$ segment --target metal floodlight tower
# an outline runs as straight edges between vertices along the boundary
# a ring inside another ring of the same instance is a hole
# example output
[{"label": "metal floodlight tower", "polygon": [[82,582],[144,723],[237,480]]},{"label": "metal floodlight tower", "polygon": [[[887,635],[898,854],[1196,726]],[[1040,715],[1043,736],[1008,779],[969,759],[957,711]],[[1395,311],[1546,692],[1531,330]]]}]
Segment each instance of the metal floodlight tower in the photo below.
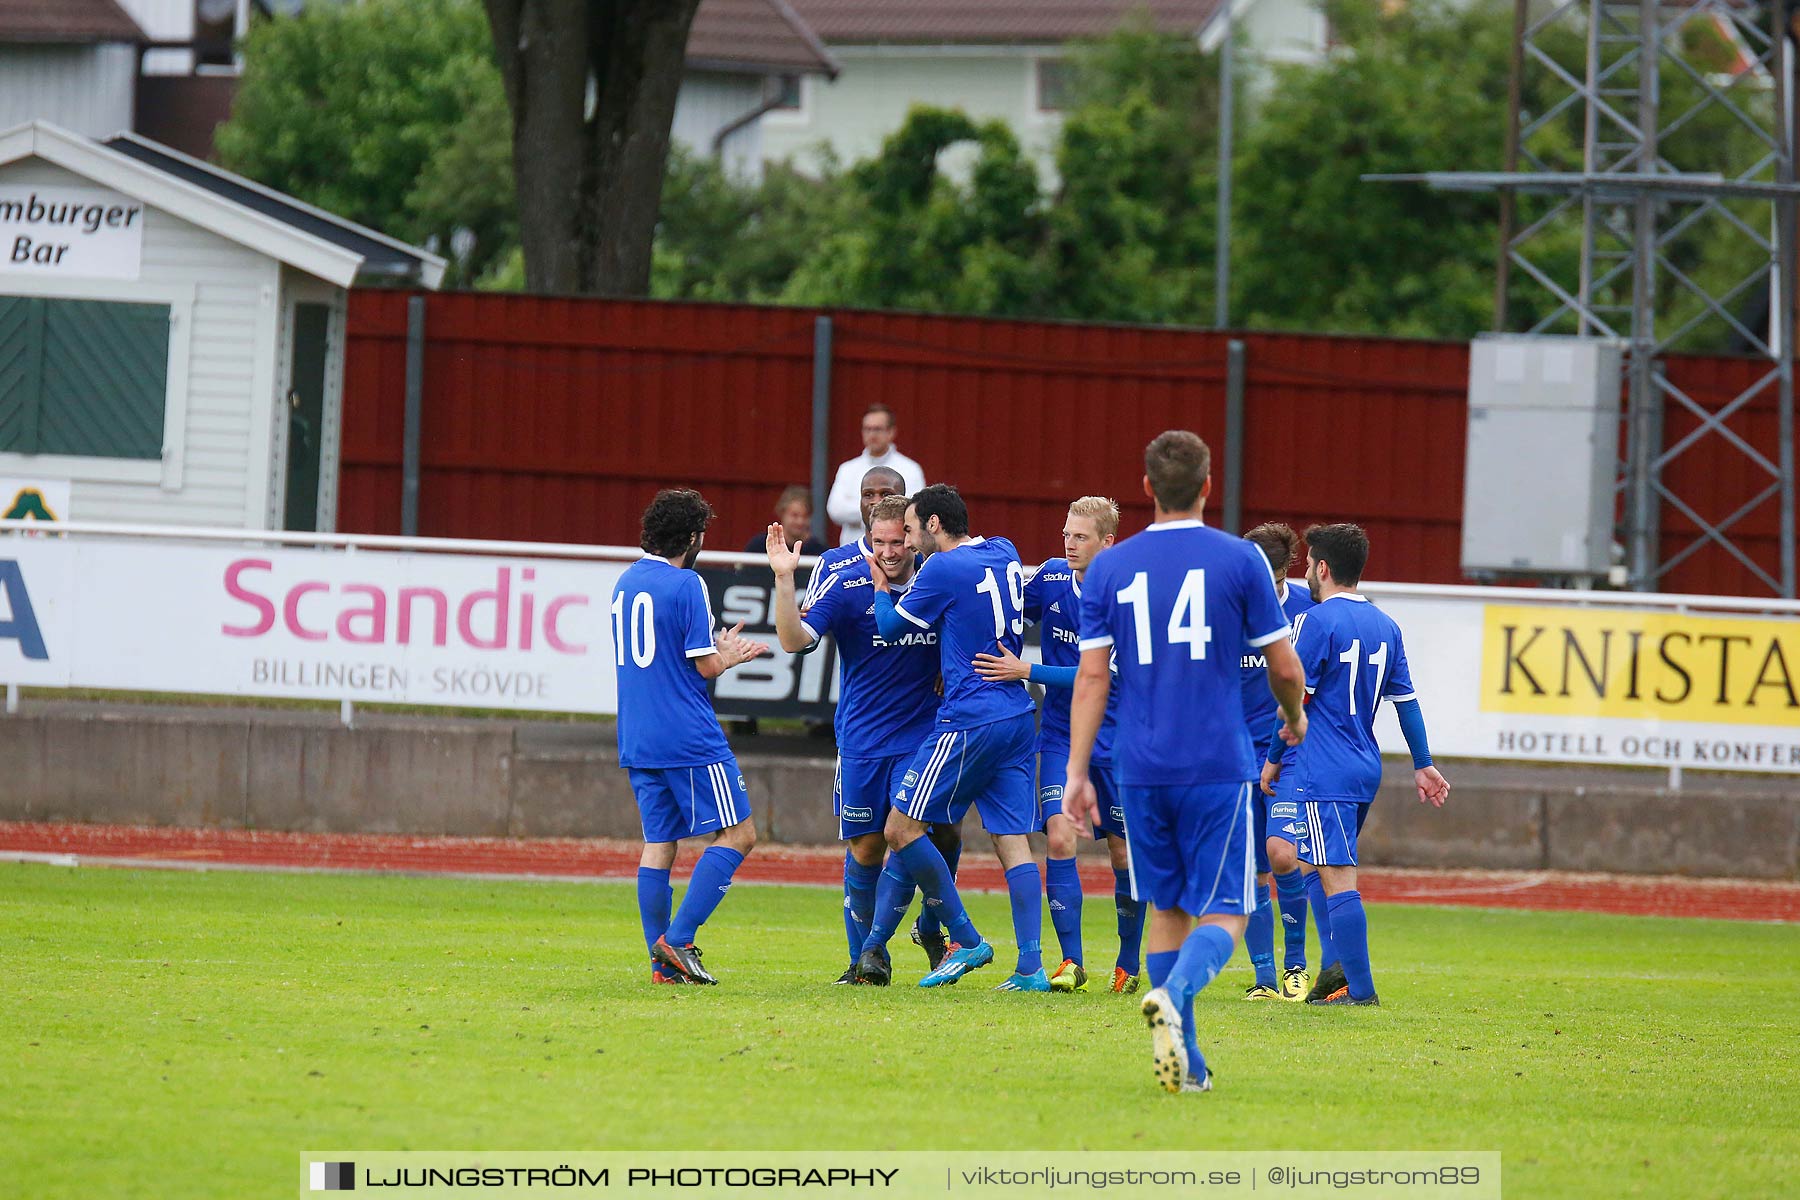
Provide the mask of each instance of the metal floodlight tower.
[{"label": "metal floodlight tower", "polygon": [[[1794,59],[1788,24],[1791,0],[1706,0],[1659,4],[1654,0],[1515,0],[1515,37],[1505,171],[1366,177],[1460,190],[1499,191],[1501,228],[1496,294],[1496,330],[1609,338],[1625,342],[1629,412],[1620,482],[1629,587],[1654,591],[1668,572],[1708,544],[1718,544],[1779,596],[1796,596],[1796,553],[1793,356],[1797,255],[1793,111]],[[1738,348],[1768,362],[1751,386],[1712,413],[1669,380],[1662,356],[1698,329],[1728,330]],[[1736,449],[1753,478],[1768,481],[1733,513],[1708,518],[1664,481],[1664,468],[1710,433]],[[1780,564],[1773,575],[1731,538],[1743,518],[1771,503],[1779,509]],[[1742,277],[1698,280],[1687,248],[1700,237],[1747,239]],[[1778,444],[1774,461],[1726,424],[1757,397],[1774,397],[1778,415]],[[1665,502],[1699,528],[1694,540],[1663,559],[1660,508]],[[1672,444],[1666,443],[1664,415],[1670,403],[1692,414],[1699,426]],[[1509,311],[1509,292],[1519,275],[1534,285],[1530,312]],[[1527,73],[1549,86],[1534,89],[1543,112],[1525,110]],[[1578,76],[1569,61],[1578,37],[1585,46],[1585,70]],[[1664,76],[1679,81],[1692,98],[1666,98]],[[1726,144],[1746,147],[1727,167],[1716,160]],[[1711,156],[1707,170],[1692,169],[1696,148]],[[1702,114],[1713,124],[1697,144]]]}]

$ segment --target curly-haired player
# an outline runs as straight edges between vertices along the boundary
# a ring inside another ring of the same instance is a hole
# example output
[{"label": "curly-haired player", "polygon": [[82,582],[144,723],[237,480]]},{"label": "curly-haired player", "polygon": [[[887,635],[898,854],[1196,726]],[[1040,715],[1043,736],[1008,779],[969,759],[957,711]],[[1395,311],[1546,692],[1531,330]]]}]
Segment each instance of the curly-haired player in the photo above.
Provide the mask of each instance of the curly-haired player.
[{"label": "curly-haired player", "polygon": [[[696,490],[672,489],[659,492],[643,514],[640,543],[646,554],[624,572],[612,595],[610,616],[618,689],[618,750],[639,807],[645,843],[638,873],[639,909],[654,982],[715,984],[693,939],[727,892],[735,871],[756,843],[746,785],[712,708],[705,682],[768,651],[768,646],[741,637],[742,623],[715,636],[705,583],[691,570],[714,512]],[[673,895],[669,880],[680,838],[717,835],[694,867],[682,905],[671,920]]]}]

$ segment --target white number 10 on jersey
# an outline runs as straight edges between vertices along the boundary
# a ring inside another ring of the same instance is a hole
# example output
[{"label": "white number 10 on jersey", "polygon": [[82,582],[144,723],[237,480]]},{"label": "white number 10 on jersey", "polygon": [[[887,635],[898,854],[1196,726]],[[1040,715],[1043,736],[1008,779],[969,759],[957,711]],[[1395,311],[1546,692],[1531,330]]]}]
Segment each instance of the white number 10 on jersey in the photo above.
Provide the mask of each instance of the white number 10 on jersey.
[{"label": "white number 10 on jersey", "polygon": [[[1205,660],[1212,635],[1211,627],[1205,623],[1205,569],[1195,568],[1188,571],[1182,581],[1166,628],[1166,641],[1171,647],[1186,644],[1190,660]],[[1152,642],[1147,572],[1138,572],[1129,585],[1116,593],[1116,602],[1132,609],[1138,664],[1148,666],[1154,661],[1154,647]]]}]

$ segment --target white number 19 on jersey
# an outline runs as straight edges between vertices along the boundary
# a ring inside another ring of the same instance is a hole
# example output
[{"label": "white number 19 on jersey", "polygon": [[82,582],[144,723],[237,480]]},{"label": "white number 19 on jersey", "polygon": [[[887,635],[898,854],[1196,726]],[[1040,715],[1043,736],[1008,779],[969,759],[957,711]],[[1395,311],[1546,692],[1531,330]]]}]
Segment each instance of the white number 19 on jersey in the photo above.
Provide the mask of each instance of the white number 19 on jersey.
[{"label": "white number 19 on jersey", "polygon": [[[1187,645],[1190,660],[1205,660],[1212,635],[1211,627],[1205,623],[1205,569],[1195,568],[1186,572],[1176,598],[1166,629],[1166,641],[1171,646]],[[1138,572],[1129,585],[1116,593],[1116,603],[1131,607],[1133,616],[1138,665],[1151,665],[1155,653],[1151,638],[1147,572]]]}]

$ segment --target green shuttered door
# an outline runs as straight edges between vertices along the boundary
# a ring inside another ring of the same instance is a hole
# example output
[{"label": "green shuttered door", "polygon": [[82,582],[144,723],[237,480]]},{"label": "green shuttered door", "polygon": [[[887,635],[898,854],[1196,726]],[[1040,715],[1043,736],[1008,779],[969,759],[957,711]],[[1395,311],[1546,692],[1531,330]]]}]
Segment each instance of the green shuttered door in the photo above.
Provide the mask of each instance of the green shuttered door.
[{"label": "green shuttered door", "polygon": [[26,453],[137,459],[161,458],[166,397],[170,309],[165,305],[0,296],[0,450]]}]

